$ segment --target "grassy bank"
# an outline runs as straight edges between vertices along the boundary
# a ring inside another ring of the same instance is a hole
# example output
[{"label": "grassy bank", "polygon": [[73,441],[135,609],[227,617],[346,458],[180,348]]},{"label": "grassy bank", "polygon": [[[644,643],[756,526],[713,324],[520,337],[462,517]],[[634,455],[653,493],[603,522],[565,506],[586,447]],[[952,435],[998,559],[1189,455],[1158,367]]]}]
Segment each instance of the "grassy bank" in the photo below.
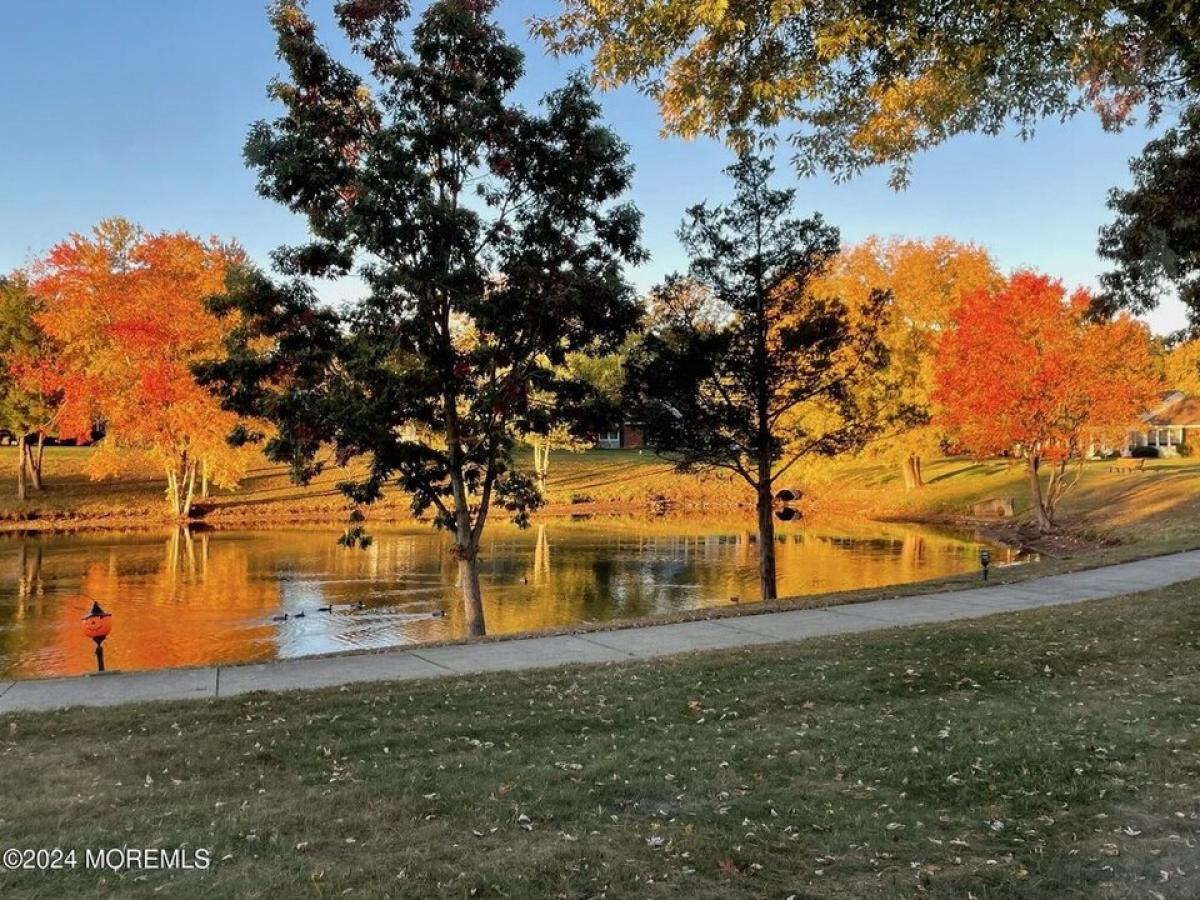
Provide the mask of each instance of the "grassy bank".
[{"label": "grassy bank", "polygon": [[1135,597],[964,623],[639,664],[208,702],[9,716],[0,721],[0,834],[15,847],[210,847],[215,861],[209,872],[0,873],[4,897],[105,893],[248,896],[714,897],[1184,898],[1200,893],[1195,844],[1200,838],[1199,681],[1200,582]]},{"label": "grassy bank", "polygon": [[[1061,503],[1060,519],[1067,532],[1103,542],[1139,543],[1149,546],[1175,547],[1200,544],[1200,459],[1163,459],[1147,461],[1145,472],[1132,474],[1111,471],[1111,462],[1087,461],[1077,485]],[[921,519],[957,518],[969,513],[972,504],[991,497],[1012,497],[1020,520],[1027,521],[1030,504],[1027,476],[1023,467],[1004,460],[977,461],[955,458],[928,461],[924,467],[926,487],[906,493],[897,470],[891,467],[858,462],[842,467],[834,478],[814,488],[819,507],[829,510],[859,511],[872,516]]]},{"label": "grassy bank", "polygon": [[[1091,551],[1096,543],[1114,542],[1163,549],[1200,545],[1200,459],[1149,460],[1145,473],[1113,473],[1105,462],[1088,462],[1078,485],[1062,503],[1062,524]],[[894,466],[851,461],[807,486],[809,513],[814,516],[847,514],[906,519],[956,519],[968,514],[973,503],[991,497],[1013,497],[1020,521],[1026,518],[1030,503],[1025,470],[1002,460],[981,462],[959,458],[928,461],[925,466],[926,487],[906,493]],[[592,450],[581,454],[555,453],[547,493],[547,515],[614,510],[728,511],[750,500],[742,484],[720,475],[684,476],[649,452]],[[89,448],[49,448],[46,463],[47,490],[22,503],[15,501],[14,448],[0,448],[0,528],[133,526],[164,521],[161,474],[148,469],[117,479],[92,481],[86,473]],[[343,521],[346,504],[335,486],[348,472],[332,467],[305,488],[291,484],[285,468],[262,463],[252,468],[236,491],[218,491],[199,504],[203,520],[216,525],[231,525]],[[374,521],[409,520],[408,499],[395,490],[369,513]]]},{"label": "grassy bank", "polygon": [[[0,448],[0,525],[7,527],[117,526],[166,520],[163,474],[150,467],[136,469],[118,478],[91,480],[86,469],[92,448],[53,447],[46,450],[45,473],[46,491],[32,493],[24,503],[15,500],[15,448]],[[555,453],[546,494],[551,514],[582,508],[645,508],[669,503],[688,508],[729,508],[744,500],[742,487],[721,476],[683,476],[649,452],[597,450],[579,454]],[[345,521],[346,502],[335,485],[358,470],[331,466],[306,487],[292,484],[287,468],[262,461],[252,466],[236,491],[214,490],[210,498],[197,500],[199,516],[215,524]],[[374,521],[409,520],[409,499],[400,491],[392,490],[370,512]]]}]

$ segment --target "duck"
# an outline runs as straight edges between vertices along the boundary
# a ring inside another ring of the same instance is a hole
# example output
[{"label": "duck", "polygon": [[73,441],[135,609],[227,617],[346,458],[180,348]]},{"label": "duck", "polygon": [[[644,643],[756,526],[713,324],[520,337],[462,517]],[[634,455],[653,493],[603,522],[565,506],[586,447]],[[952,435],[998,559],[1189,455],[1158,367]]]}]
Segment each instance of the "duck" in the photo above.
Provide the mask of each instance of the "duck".
[{"label": "duck", "polygon": [[294,613],[293,618],[297,618],[297,619],[306,617],[306,613],[302,611],[301,612]]},{"label": "duck", "polygon": [[318,607],[318,612],[322,612],[329,613],[333,611],[333,605],[327,605],[325,606]]},{"label": "duck", "polygon": [[278,615],[273,617],[272,621],[279,622],[283,622],[288,620],[289,616],[285,613],[286,614]]},{"label": "duck", "polygon": [[736,595],[730,597],[730,602],[734,604],[740,603],[740,597]]},{"label": "duck", "polygon": [[447,612],[444,610],[436,610],[431,613],[431,617],[436,618],[442,618],[447,616]]},{"label": "duck", "polygon": [[355,610],[365,610],[366,606],[365,602],[360,600],[353,604],[352,608]]}]

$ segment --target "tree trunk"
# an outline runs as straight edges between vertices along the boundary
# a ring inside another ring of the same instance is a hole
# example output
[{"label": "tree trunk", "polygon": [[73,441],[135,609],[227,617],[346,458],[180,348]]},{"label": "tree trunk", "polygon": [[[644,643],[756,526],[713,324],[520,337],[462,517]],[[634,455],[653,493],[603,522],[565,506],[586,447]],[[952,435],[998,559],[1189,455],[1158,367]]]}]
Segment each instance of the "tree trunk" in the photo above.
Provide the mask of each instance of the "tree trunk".
[{"label": "tree trunk", "polygon": [[209,466],[207,457],[202,462],[201,497],[204,499],[208,499],[210,495]]},{"label": "tree trunk", "polygon": [[535,474],[538,480],[540,489],[544,492],[547,484],[550,452],[550,447],[548,443],[544,444],[534,443],[533,450]]},{"label": "tree trunk", "polygon": [[177,473],[168,466],[166,471],[167,479],[167,486],[166,493],[169,507],[172,514],[177,517],[179,514],[179,495],[177,481]]},{"label": "tree trunk", "polygon": [[42,474],[42,465],[44,456],[45,434],[38,430],[36,438],[36,451],[32,448],[28,448],[32,485],[35,491],[40,491],[44,490]]},{"label": "tree trunk", "polygon": [[459,580],[463,598],[464,610],[468,636],[473,637],[480,637],[486,634],[478,567],[477,551],[470,548],[458,548],[459,556]]},{"label": "tree trunk", "polygon": [[187,518],[190,514],[196,485],[197,465],[185,452],[176,466],[167,468],[167,497],[172,515],[178,518]]},{"label": "tree trunk", "polygon": [[758,486],[757,498],[759,566],[760,594],[763,601],[772,601],[777,599],[775,534],[772,484],[769,479]]},{"label": "tree trunk", "polygon": [[909,491],[923,487],[924,483],[922,478],[920,457],[913,453],[906,455],[901,464],[901,468],[906,491]]},{"label": "tree trunk", "polygon": [[194,500],[197,474],[197,463],[193,461],[189,461],[186,468],[184,498],[181,507],[181,514],[184,519],[190,517],[192,506]]},{"label": "tree trunk", "polygon": [[1044,534],[1053,530],[1053,523],[1050,513],[1047,509],[1042,493],[1039,470],[1041,461],[1037,455],[1030,455],[1027,460],[1027,465],[1030,482],[1030,492],[1033,512],[1039,531]]},{"label": "tree trunk", "polygon": [[28,454],[28,434],[23,434],[19,437],[18,448],[17,487],[17,500],[22,501],[27,500]]}]

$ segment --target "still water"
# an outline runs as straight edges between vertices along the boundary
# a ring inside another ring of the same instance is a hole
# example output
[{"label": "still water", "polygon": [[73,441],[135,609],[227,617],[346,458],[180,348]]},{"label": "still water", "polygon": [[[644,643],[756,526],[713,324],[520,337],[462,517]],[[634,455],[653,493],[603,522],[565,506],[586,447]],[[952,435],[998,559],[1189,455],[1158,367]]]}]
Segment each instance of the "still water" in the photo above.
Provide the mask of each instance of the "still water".
[{"label": "still water", "polygon": [[[94,669],[93,644],[82,636],[80,619],[94,598],[115,615],[105,654],[109,669],[131,670],[212,663],[256,661],[441,640],[464,634],[448,538],[420,525],[371,529],[375,542],[365,551],[338,548],[335,528],[116,534],[32,535],[0,538],[0,678],[76,674]],[[632,618],[755,598],[757,554],[749,521],[607,520],[542,522],[524,531],[502,524],[490,525],[481,560],[486,619],[490,633],[533,631],[580,623]],[[843,522],[831,527],[780,525],[777,550],[780,596],[811,594],[920,580],[975,569],[982,543],[969,533],[909,525]],[[1011,560],[1010,551],[993,546],[995,562]]]}]

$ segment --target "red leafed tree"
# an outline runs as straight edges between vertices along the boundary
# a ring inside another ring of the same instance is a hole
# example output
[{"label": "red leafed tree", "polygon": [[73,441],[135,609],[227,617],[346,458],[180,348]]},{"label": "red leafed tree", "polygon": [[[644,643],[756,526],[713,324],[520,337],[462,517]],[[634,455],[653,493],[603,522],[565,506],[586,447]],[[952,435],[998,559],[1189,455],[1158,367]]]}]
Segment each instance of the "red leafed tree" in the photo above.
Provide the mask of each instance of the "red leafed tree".
[{"label": "red leafed tree", "polygon": [[93,477],[113,473],[132,455],[148,455],[160,463],[166,475],[168,504],[174,516],[189,516],[195,494],[211,481],[232,487],[243,473],[242,453],[229,447],[225,439],[238,420],[192,378],[191,364],[220,354],[221,342],[234,323],[217,319],[207,309],[205,299],[224,290],[227,268],[242,261],[238,249],[178,233],[148,234],[123,219],[101,221],[88,238],[77,234],[54,247],[36,267],[33,288],[43,303],[37,321],[59,348],[50,371],[40,375],[53,380],[62,397],[58,418],[59,433],[87,442],[98,425],[105,435],[93,460]]},{"label": "red leafed tree", "polygon": [[[1034,516],[1041,532],[1053,530],[1058,501],[1078,479],[1089,445],[1104,433],[1125,429],[1150,404],[1160,387],[1147,327],[1124,315],[1109,322],[1088,320],[1089,294],[1080,290],[1068,297],[1060,281],[1025,270],[1014,274],[998,291],[979,290],[965,296],[939,346],[935,362],[935,399],[943,427],[958,442],[979,456],[1007,452],[1019,453],[1026,461]],[[1042,487],[1042,470],[1048,470],[1048,482]]]}]

